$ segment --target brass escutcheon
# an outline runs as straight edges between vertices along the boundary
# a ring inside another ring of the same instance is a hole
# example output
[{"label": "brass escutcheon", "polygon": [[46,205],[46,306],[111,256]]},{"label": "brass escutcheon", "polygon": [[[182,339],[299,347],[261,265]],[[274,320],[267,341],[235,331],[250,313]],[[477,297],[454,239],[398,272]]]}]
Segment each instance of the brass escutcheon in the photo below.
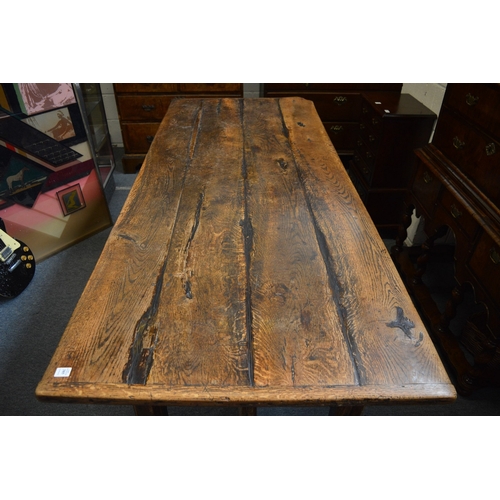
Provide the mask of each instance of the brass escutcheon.
[{"label": "brass escutcheon", "polygon": [[495,154],[496,150],[495,144],[493,142],[491,143],[487,144],[485,148],[486,154],[488,156]]},{"label": "brass escutcheon", "polygon": [[466,96],[466,101],[467,105],[472,106],[476,105],[479,99],[480,98],[472,95],[473,94],[468,93]]},{"label": "brass escutcheon", "polygon": [[453,144],[456,149],[463,149],[465,145],[465,142],[462,142],[456,135],[453,140]]},{"label": "brass escutcheon", "polygon": [[340,106],[346,103],[347,101],[347,97],[343,96],[337,96],[333,99],[336,104]]},{"label": "brass escutcheon", "polygon": [[500,256],[498,252],[495,247],[492,247],[490,250],[490,258],[492,262],[496,265],[498,265],[500,262]]},{"label": "brass escutcheon", "polygon": [[450,212],[453,217],[453,218],[457,219],[462,216],[462,213],[455,204],[452,204],[450,208]]}]

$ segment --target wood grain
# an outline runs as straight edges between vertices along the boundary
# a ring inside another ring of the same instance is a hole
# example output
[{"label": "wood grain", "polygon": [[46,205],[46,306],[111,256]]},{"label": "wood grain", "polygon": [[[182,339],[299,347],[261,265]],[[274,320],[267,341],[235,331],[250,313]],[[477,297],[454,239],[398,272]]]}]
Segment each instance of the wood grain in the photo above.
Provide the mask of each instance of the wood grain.
[{"label": "wood grain", "polygon": [[[132,190],[50,364],[36,391],[38,399],[60,401],[126,403],[135,405],[190,404],[232,404],[246,407],[267,404],[305,404],[358,407],[368,404],[453,401],[456,394],[384,246],[355,191],[310,101],[298,98],[270,99],[220,99],[174,100],[161,125]],[[72,367],[69,378],[53,377],[56,367]]]}]

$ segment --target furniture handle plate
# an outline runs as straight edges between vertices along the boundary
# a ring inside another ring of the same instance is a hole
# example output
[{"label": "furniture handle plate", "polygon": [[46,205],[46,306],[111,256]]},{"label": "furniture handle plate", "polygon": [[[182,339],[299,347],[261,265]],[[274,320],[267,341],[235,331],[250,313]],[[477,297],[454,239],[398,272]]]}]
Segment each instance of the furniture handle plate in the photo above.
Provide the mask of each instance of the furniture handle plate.
[{"label": "furniture handle plate", "polygon": [[453,144],[456,149],[463,149],[465,146],[465,142],[462,142],[456,135],[453,140]]},{"label": "furniture handle plate", "polygon": [[147,137],[146,135],[146,139],[150,144],[153,141],[154,137],[155,136],[148,135]]},{"label": "furniture handle plate", "polygon": [[335,125],[330,128],[331,132],[332,130],[336,135],[344,130],[344,127],[340,125]]},{"label": "furniture handle plate", "polygon": [[492,143],[487,144],[485,148],[486,154],[488,156],[490,156],[496,153],[496,150],[495,143],[492,142]]},{"label": "furniture handle plate", "polygon": [[450,212],[453,218],[457,219],[461,217],[463,215],[462,213],[455,204],[452,204],[450,208]]},{"label": "furniture handle plate", "polygon": [[155,105],[142,105],[142,109],[147,112],[153,111],[155,109]]},{"label": "furniture handle plate", "polygon": [[466,96],[466,101],[467,105],[471,106],[475,106],[477,103],[479,99],[480,98],[472,95],[473,94],[468,93]]},{"label": "furniture handle plate", "polygon": [[425,171],[423,175],[423,179],[426,184],[428,184],[432,182],[433,178],[429,173],[429,172]]},{"label": "furniture handle plate", "polygon": [[332,100],[339,106],[344,105],[347,101],[347,97],[343,96],[337,96]]},{"label": "furniture handle plate", "polygon": [[490,258],[492,262],[496,265],[500,264],[500,255],[495,247],[492,247],[490,250]]}]

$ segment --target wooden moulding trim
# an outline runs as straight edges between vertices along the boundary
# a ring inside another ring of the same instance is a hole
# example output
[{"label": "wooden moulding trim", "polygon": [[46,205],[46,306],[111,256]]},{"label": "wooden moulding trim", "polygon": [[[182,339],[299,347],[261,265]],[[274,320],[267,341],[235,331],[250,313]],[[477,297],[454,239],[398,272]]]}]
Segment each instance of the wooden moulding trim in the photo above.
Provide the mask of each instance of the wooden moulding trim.
[{"label": "wooden moulding trim", "polygon": [[[456,399],[456,390],[448,384],[409,384],[397,388],[374,385],[370,386],[337,386],[320,388],[308,387],[264,387],[260,388],[250,387],[229,387],[225,388],[204,386],[162,388],[153,386],[126,386],[119,384],[96,385],[87,383],[77,384],[67,384],[56,383],[37,390],[36,395],[40,401],[132,405],[148,404],[153,405],[232,405],[250,404],[260,406],[284,406],[296,405],[303,406],[346,405],[388,405],[422,403],[432,404],[453,403]],[[101,398],[99,393],[106,392],[106,398]]]},{"label": "wooden moulding trim", "polygon": [[471,212],[472,217],[487,231],[495,242],[500,245],[500,240],[498,235],[498,231],[500,227],[500,209],[476,187],[473,183],[469,182],[466,176],[436,148],[431,144],[416,151],[416,155],[424,161],[426,165],[447,189],[465,205],[474,208]]}]

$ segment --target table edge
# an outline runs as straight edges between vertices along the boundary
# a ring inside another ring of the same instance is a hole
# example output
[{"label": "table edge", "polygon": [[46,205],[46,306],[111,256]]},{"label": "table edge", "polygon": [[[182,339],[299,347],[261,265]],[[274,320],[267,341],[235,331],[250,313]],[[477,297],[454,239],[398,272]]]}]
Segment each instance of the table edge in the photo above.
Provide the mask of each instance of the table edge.
[{"label": "table edge", "polygon": [[417,403],[422,404],[435,404],[452,403],[458,398],[453,384],[410,384],[389,388],[380,385],[358,386],[337,386],[320,388],[308,386],[298,388],[278,387],[219,387],[201,386],[181,387],[129,386],[121,384],[102,384],[98,387],[94,384],[85,383],[67,384],[54,383],[52,386],[38,387],[36,391],[36,398],[45,402],[61,402],[132,405],[146,404],[151,405],[235,405],[250,404],[258,406],[281,406],[296,405],[300,406],[345,405],[388,405]]}]

